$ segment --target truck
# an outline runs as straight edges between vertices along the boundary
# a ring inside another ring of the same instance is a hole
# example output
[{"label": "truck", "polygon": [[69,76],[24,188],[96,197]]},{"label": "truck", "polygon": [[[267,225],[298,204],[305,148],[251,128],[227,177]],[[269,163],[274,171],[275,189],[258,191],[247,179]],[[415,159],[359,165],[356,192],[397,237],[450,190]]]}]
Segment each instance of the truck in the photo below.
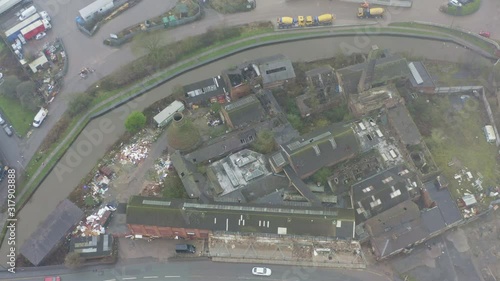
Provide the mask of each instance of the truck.
[{"label": "truck", "polygon": [[41,16],[37,13],[36,13],[23,21],[15,25],[11,28],[6,31],[5,34],[6,37],[9,42],[14,42],[14,40],[19,37],[17,36],[19,35],[21,30],[29,25],[34,22],[41,19]]},{"label": "truck", "polygon": [[0,0],[0,14],[1,14],[7,11],[16,5],[22,2],[24,0]]},{"label": "truck", "polygon": [[33,38],[39,33],[51,28],[51,26],[49,22],[45,20],[38,20],[31,24],[21,30],[21,35],[26,39],[24,40],[29,40]]},{"label": "truck", "polygon": [[297,26],[297,19],[290,17],[281,17],[277,19],[277,24],[279,28],[289,28]]},{"label": "truck", "polygon": [[35,7],[34,6],[30,6],[21,12],[18,19],[20,20],[18,21],[23,21],[29,17],[35,14],[36,14],[37,11]]},{"label": "truck", "polygon": [[366,8],[360,7],[359,9],[358,7],[358,12],[357,17],[360,18],[382,18],[385,11],[383,8]]},{"label": "truck", "polygon": [[314,18],[314,21],[315,25],[331,25],[335,19],[335,15],[333,14],[324,14]]}]

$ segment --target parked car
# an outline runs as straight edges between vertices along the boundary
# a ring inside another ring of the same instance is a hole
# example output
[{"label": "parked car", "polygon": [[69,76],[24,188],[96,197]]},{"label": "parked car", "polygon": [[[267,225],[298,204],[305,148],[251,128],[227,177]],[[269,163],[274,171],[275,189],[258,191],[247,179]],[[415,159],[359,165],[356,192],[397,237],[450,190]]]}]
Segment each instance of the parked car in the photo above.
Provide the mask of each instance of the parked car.
[{"label": "parked car", "polygon": [[479,32],[479,35],[487,38],[490,38],[491,35],[490,32],[486,31],[483,31]]},{"label": "parked car", "polygon": [[457,0],[450,0],[449,3],[449,5],[452,5],[457,7],[461,7],[463,5]]},{"label": "parked car", "polygon": [[13,134],[11,127],[7,124],[5,124],[4,123],[3,128],[5,132],[8,136],[12,136]]},{"label": "parked car", "polygon": [[258,276],[271,276],[271,269],[264,267],[254,267],[252,270],[252,274]]},{"label": "parked car", "polygon": [[0,125],[4,125],[5,124],[5,120],[0,116]]},{"label": "parked car", "polygon": [[53,277],[55,276],[49,276],[47,277],[46,278],[45,276],[44,281],[61,281],[61,278],[59,276]]},{"label": "parked car", "polygon": [[39,40],[43,38],[47,35],[45,32],[42,32],[38,33],[35,37],[36,40]]}]

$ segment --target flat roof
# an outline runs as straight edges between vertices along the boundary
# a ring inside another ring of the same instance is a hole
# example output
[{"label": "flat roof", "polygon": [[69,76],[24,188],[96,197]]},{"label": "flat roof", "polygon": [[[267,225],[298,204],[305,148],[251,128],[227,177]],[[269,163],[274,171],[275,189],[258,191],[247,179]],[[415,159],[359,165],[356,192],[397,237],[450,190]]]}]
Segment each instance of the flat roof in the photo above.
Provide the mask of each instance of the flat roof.
[{"label": "flat roof", "polygon": [[395,107],[389,109],[387,115],[390,123],[397,133],[403,144],[408,145],[415,145],[420,143],[422,138],[418,128],[410,114],[405,105],[400,104]]},{"label": "flat roof", "polygon": [[85,19],[93,14],[97,12],[102,8],[109,5],[113,5],[113,0],[96,0],[85,7],[79,10],[79,15]]},{"label": "flat roof", "polygon": [[[435,87],[432,76],[430,74],[427,70],[425,66],[422,62],[410,62],[409,65],[412,75],[410,75],[409,79],[413,87]],[[421,79],[422,83],[419,84],[417,80],[419,80],[415,76],[414,72],[417,72],[420,79]],[[414,70],[412,70],[412,66],[410,65],[413,65]]]},{"label": "flat roof", "polygon": [[186,103],[195,103],[203,101],[207,101],[213,97],[219,96],[227,93],[226,85],[224,81],[221,76],[218,76],[187,85],[183,87],[185,93]]},{"label": "flat roof", "polygon": [[184,104],[181,102],[176,100],[176,101],[173,102],[159,113],[153,118],[157,124],[161,124],[162,123],[167,119],[172,116],[173,116],[173,114],[184,108]]},{"label": "flat roof", "polygon": [[247,125],[254,122],[260,121],[265,115],[264,109],[261,104],[259,100],[254,96],[250,95],[224,106],[224,110],[227,114],[233,126],[237,128]]},{"label": "flat roof", "polygon": [[130,201],[127,207],[127,224],[179,227],[190,229],[204,229],[214,231],[254,233],[264,233],[288,235],[325,236],[344,238],[353,238],[354,228],[354,217],[353,210],[329,208],[312,208],[248,204],[243,205],[232,203],[213,203],[207,204],[191,203],[179,200],[171,200],[134,196]]},{"label": "flat roof", "polygon": [[81,257],[86,258],[95,258],[108,256],[112,254],[113,236],[109,234],[102,234],[97,236],[77,237],[71,237],[70,252],[75,252],[79,253]]},{"label": "flat roof", "polygon": [[259,68],[262,78],[263,84],[273,83],[277,81],[281,81],[289,79],[292,79],[296,77],[292,63],[290,60],[283,56],[279,57],[275,56],[261,59],[259,64]]}]

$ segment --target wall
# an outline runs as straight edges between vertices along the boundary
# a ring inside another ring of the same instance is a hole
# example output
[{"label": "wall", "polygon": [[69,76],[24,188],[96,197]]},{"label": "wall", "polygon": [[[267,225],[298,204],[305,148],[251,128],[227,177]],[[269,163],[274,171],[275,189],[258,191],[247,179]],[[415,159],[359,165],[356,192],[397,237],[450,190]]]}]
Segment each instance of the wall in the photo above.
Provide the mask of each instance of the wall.
[{"label": "wall", "polygon": [[[177,237],[187,239],[201,239],[208,238],[208,234],[212,232],[210,230],[192,229],[181,228],[167,227],[162,227],[145,225],[127,224],[128,228],[132,233],[134,235],[153,236],[157,236],[161,238],[173,238]],[[188,234],[189,233],[194,233],[194,235]]]}]

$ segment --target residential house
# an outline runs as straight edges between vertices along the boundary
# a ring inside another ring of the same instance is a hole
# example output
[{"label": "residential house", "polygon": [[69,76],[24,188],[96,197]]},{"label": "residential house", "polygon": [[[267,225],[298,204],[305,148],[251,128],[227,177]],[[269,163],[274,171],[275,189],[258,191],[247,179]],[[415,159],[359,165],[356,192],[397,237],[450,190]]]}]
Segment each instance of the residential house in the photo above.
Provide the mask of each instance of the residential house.
[{"label": "residential house", "polygon": [[67,199],[65,199],[57,205],[55,209],[51,213],[39,226],[37,230],[24,242],[20,249],[20,253],[35,266],[40,266],[60,244],[70,232],[80,221],[84,217],[84,212],[73,203]]},{"label": "residential house", "polygon": [[234,203],[217,203],[201,204],[194,202],[135,196],[130,199],[128,206],[126,222],[132,234],[148,237],[183,238],[187,239],[206,238],[213,232],[266,234],[285,235],[316,236],[344,239],[352,239],[354,235],[354,215],[351,209],[319,208],[291,206],[276,206],[252,204],[243,205]]}]

